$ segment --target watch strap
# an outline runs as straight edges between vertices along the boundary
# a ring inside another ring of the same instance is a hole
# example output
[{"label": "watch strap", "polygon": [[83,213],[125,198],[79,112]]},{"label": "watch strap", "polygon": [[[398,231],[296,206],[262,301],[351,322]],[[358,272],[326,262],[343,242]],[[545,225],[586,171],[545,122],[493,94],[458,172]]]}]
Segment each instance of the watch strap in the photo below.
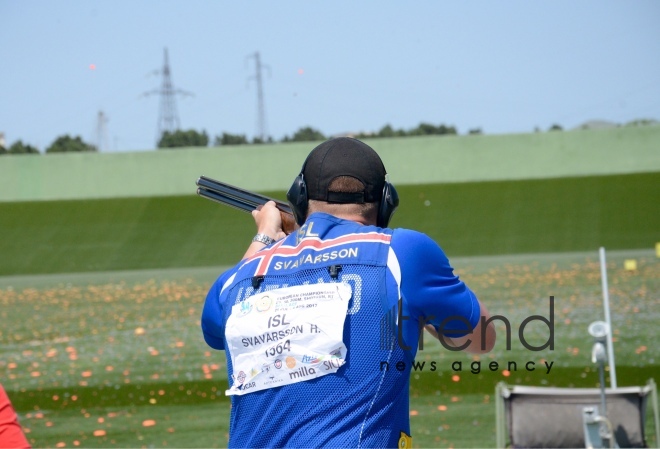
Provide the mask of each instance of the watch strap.
[{"label": "watch strap", "polygon": [[270,245],[274,243],[275,243],[276,240],[263,233],[258,233],[253,237],[252,242],[260,242],[266,245]]}]

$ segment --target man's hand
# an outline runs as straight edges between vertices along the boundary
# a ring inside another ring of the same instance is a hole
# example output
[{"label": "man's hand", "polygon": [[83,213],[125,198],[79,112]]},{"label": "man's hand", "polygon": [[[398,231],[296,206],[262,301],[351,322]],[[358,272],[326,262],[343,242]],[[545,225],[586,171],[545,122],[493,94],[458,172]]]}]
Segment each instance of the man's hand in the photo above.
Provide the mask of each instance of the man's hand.
[{"label": "man's hand", "polygon": [[[265,234],[277,241],[287,236],[282,227],[281,211],[276,206],[275,202],[269,200],[264,206],[259,206],[251,212],[257,228],[257,233]],[[252,242],[244,256],[243,259],[250,257],[260,250],[264,248],[264,244],[260,242]]]},{"label": "man's hand", "polygon": [[276,206],[275,202],[269,200],[264,206],[259,206],[253,211],[251,213],[255,221],[257,229],[257,233],[262,233],[276,240],[279,240],[285,237],[286,235],[282,228],[282,221],[280,211]]}]

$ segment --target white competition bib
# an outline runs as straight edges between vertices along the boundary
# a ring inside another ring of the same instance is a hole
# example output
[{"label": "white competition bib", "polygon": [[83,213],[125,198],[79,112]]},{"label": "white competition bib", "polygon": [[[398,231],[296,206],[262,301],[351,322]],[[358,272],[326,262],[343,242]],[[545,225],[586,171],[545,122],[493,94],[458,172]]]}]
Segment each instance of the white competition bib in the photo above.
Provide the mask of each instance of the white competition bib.
[{"label": "white competition bib", "polygon": [[233,306],[224,331],[233,367],[233,386],[224,394],[238,395],[299,382],[334,373],[344,364],[347,350],[343,342],[343,329],[352,290],[349,284],[343,282],[306,285],[283,288],[256,294]]}]

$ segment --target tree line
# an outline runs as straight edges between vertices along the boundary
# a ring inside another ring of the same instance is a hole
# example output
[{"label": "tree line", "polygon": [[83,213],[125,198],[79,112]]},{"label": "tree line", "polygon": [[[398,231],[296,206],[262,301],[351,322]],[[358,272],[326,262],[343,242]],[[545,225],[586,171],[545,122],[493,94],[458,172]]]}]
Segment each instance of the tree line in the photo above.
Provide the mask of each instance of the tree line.
[{"label": "tree line", "polygon": [[[50,146],[46,148],[46,153],[77,152],[92,152],[97,151],[97,148],[93,145],[84,142],[80,136],[72,137],[68,135],[64,135],[57,138]],[[0,155],[7,154],[40,154],[40,151],[35,147],[25,143],[21,140],[16,140],[9,148],[5,148],[0,144]]]},{"label": "tree line", "polygon": [[[379,131],[372,133],[358,133],[352,135],[357,138],[380,137],[396,137],[434,135],[457,135],[456,127],[442,124],[437,126],[427,123],[421,123],[416,127],[408,130],[402,129],[395,129],[389,124],[382,127]],[[205,130],[199,131],[190,128],[189,130],[177,130],[173,132],[165,131],[159,140],[157,145],[158,149],[189,147],[208,147],[211,139]],[[94,145],[84,142],[80,136],[63,135],[57,138],[51,145],[46,148],[45,153],[74,152],[95,152],[99,150]],[[213,146],[242,145],[255,145],[276,142],[271,136],[265,139],[257,137],[250,139],[244,134],[235,134],[224,132],[214,137]],[[310,126],[306,126],[299,129],[290,135],[285,135],[279,142],[297,142],[322,141],[331,137],[324,135],[321,131]],[[18,140],[6,149],[0,145],[0,154],[40,154],[39,150],[35,147]],[[474,129],[467,132],[471,134],[481,134],[481,129]]]},{"label": "tree line", "polygon": [[[359,139],[368,138],[382,138],[437,135],[458,135],[456,127],[442,124],[436,125],[422,122],[417,127],[406,130],[402,128],[395,129],[388,123],[376,132],[351,134],[351,136]],[[199,131],[191,129],[189,130],[177,130],[173,132],[165,131],[162,135],[157,145],[158,149],[190,147],[209,147],[210,139],[205,130]],[[76,152],[95,152],[99,150],[94,145],[84,142],[80,136],[62,135],[46,148],[45,153]],[[233,134],[225,132],[215,136],[212,146],[245,145],[255,145],[276,142],[271,136],[264,139],[257,137],[250,139],[244,134]],[[279,142],[299,142],[322,141],[331,137],[310,126],[300,128],[290,136],[286,135]],[[40,154],[40,150],[19,140],[7,148],[0,145],[0,155],[9,154]],[[623,125],[613,124],[613,126],[638,126],[657,125],[659,121],[647,119],[637,119]],[[478,135],[483,133],[481,128],[472,128],[467,131],[467,135]],[[548,132],[557,131],[563,131],[563,127],[555,123],[548,128]],[[536,127],[533,132],[541,132],[540,128]],[[584,126],[579,129],[589,129]]]},{"label": "tree line", "polygon": [[[377,133],[357,133],[352,136],[358,138],[381,137],[397,137],[431,135],[456,135],[458,130],[453,126],[447,126],[442,124],[437,126],[426,123],[422,123],[415,128],[409,130],[401,129],[395,129],[389,124],[382,127]],[[190,147],[197,146],[207,147],[209,143],[209,137],[205,131],[200,132],[193,130],[180,130],[173,132],[164,132],[158,144],[158,148]],[[225,132],[215,137],[213,146],[240,145],[274,143],[272,136],[265,139],[255,137],[250,141],[245,134],[233,134]],[[324,135],[321,131],[310,126],[306,126],[299,129],[290,136],[286,134],[280,142],[297,142],[322,141],[331,137]],[[481,129],[470,130],[470,134],[481,134]]]}]

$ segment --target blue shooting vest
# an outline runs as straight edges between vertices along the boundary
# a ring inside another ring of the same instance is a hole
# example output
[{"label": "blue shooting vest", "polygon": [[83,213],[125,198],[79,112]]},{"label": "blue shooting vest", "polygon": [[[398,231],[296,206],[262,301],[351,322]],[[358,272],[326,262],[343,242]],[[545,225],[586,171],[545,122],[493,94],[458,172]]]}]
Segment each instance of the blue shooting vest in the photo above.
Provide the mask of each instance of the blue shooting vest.
[{"label": "blue shooting vest", "polygon": [[[400,295],[400,272],[396,258],[390,246],[392,230],[362,225],[322,213],[314,213],[298,231],[243,261],[222,287],[219,298],[226,323],[233,306],[258,293],[266,291],[308,284],[344,282],[351,286],[352,292],[344,325],[343,341],[347,348],[346,363],[335,373],[300,382],[232,397],[229,447],[394,447],[409,434],[409,376],[413,353],[401,349],[396,338],[396,317]],[[230,354],[227,355],[230,386],[234,381]],[[405,362],[405,370],[393,368],[401,361]]]}]

